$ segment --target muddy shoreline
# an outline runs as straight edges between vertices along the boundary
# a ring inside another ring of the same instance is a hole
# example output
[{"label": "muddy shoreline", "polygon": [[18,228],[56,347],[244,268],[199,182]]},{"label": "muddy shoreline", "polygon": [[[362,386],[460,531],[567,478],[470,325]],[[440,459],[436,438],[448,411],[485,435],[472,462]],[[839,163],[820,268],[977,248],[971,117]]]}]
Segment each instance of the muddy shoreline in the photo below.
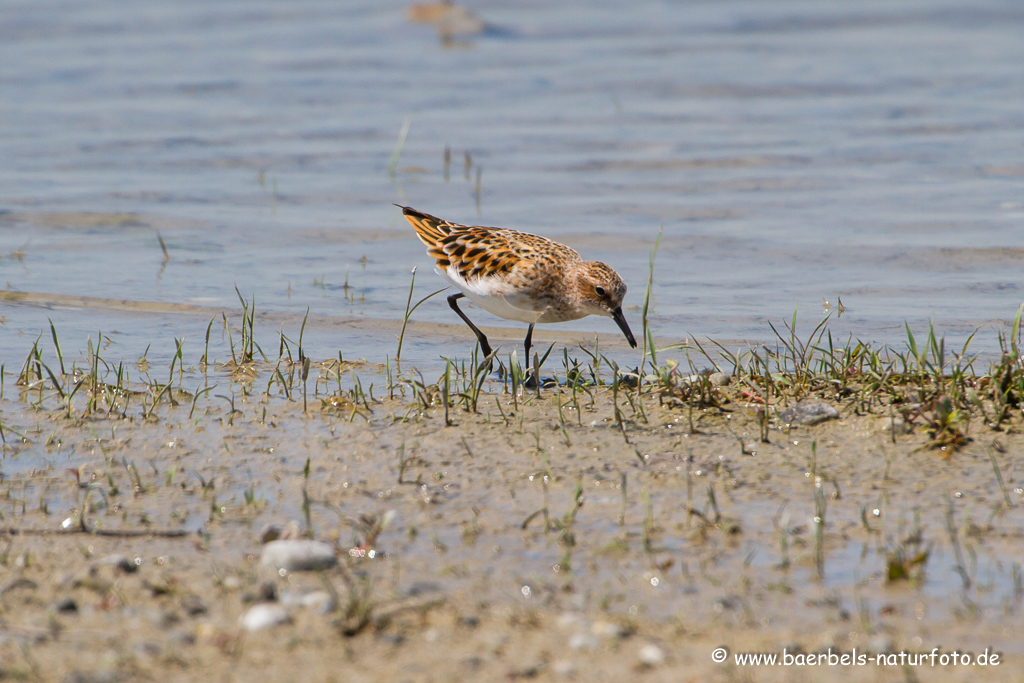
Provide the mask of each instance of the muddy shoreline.
[{"label": "muddy shoreline", "polygon": [[[6,676],[49,680],[288,679],[299,666],[308,680],[443,680],[527,678],[582,680],[791,680],[790,669],[712,662],[715,647],[731,652],[924,651],[999,652],[1002,664],[984,670],[985,680],[1014,680],[1020,663],[1021,547],[1020,416],[1008,416],[996,431],[976,417],[966,428],[966,441],[944,452],[924,423],[818,396],[841,416],[810,427],[784,423],[785,401],[768,405],[740,378],[716,388],[714,406],[604,383],[573,392],[567,384],[510,391],[489,380],[470,412],[452,384],[446,425],[442,381],[386,378],[378,366],[352,365],[342,382],[330,361],[312,366],[304,407],[299,383],[282,389],[299,364],[271,365],[207,369],[209,391],[187,391],[201,376],[192,366],[157,403],[143,391],[126,403],[112,392],[88,407],[85,390],[67,406],[46,380],[30,388],[8,386],[1,407],[4,431],[0,668]],[[329,544],[339,564],[321,571],[278,571],[259,562],[270,525],[295,538],[311,537]],[[288,622],[251,631],[239,619],[262,602],[284,609]],[[914,672],[922,680],[976,680],[977,666],[947,666]],[[858,681],[894,675],[871,666],[853,666],[842,674]],[[836,667],[802,667],[806,680],[830,680]]]}]

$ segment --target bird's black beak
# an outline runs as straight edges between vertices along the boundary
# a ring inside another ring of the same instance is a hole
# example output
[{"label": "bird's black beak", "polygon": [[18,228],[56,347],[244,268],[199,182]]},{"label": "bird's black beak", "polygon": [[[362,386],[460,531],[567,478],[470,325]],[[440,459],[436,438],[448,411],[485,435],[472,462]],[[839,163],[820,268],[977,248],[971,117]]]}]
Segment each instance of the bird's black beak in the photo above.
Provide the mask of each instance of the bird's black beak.
[{"label": "bird's black beak", "polygon": [[636,348],[637,344],[621,309],[621,307],[618,307],[612,311],[612,317],[624,334],[632,348]]}]

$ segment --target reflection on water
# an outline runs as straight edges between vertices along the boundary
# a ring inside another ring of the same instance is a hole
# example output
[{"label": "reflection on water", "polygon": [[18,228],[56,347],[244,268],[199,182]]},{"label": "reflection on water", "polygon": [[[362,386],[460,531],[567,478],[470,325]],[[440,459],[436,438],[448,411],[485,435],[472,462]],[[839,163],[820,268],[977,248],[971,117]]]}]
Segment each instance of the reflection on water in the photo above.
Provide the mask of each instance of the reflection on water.
[{"label": "reflection on water", "polygon": [[[235,308],[235,285],[267,312],[401,320],[412,267],[420,266],[419,288],[432,292],[427,258],[392,202],[404,203],[459,222],[476,222],[543,233],[613,265],[631,285],[626,306],[639,306],[654,238],[665,231],[657,262],[653,325],[660,338],[771,339],[767,322],[799,316],[810,327],[841,296],[846,312],[832,323],[834,335],[902,345],[905,321],[920,330],[931,320],[956,348],[974,328],[1004,325],[1023,299],[1018,266],[1024,245],[1020,144],[1024,9],[1009,2],[969,7],[955,2],[835,3],[595,3],[582,7],[482,3],[472,7],[488,30],[445,44],[433,30],[407,20],[404,3],[140,3],[23,4],[5,9],[0,142],[0,275],[9,290]],[[50,318],[71,335],[117,325],[128,355],[141,352],[161,329],[203,328],[205,323],[169,310],[127,317],[70,305],[41,308],[4,304],[0,354],[12,363]],[[394,339],[370,331],[359,355],[379,357]],[[423,320],[458,323],[439,299],[417,311]],[[593,317],[559,327],[580,333],[616,331]],[[391,179],[387,170],[405,117],[412,120]],[[320,355],[328,357],[353,340],[324,335]],[[994,352],[997,334],[983,329],[972,349]],[[437,358],[428,344],[422,360]]]}]

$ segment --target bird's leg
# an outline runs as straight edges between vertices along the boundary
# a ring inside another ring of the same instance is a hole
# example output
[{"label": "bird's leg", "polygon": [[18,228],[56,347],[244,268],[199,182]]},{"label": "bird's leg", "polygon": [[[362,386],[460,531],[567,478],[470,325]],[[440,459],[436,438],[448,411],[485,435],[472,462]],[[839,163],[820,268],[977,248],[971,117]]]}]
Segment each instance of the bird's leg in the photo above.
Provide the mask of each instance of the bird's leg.
[{"label": "bird's leg", "polygon": [[524,353],[525,363],[524,368],[526,371],[526,378],[524,386],[529,387],[536,387],[537,378],[535,375],[533,362],[530,356],[530,352],[532,344],[532,336],[534,325],[530,323],[524,343]]},{"label": "bird's leg", "polygon": [[457,304],[457,300],[466,296],[462,292],[448,295],[447,299],[449,306],[456,312],[475,334],[480,344],[482,352],[485,357],[491,355],[492,350],[485,335],[477,328],[461,310]]},{"label": "bird's leg", "polygon": [[524,342],[526,363],[528,366],[531,364],[530,355],[530,351],[532,344],[532,336],[534,328],[534,324],[530,323],[527,334]]}]

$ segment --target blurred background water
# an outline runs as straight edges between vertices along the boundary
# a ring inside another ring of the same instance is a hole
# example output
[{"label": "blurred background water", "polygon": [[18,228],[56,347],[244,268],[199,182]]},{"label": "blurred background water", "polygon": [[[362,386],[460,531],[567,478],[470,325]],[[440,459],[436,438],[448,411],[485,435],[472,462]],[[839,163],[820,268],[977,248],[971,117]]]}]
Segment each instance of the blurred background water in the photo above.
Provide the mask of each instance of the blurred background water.
[{"label": "blurred background water", "polygon": [[[974,351],[997,351],[997,334],[1020,306],[1024,229],[1024,5],[1011,1],[759,2],[598,2],[574,3],[466,1],[487,29],[442,40],[434,26],[408,20],[406,2],[365,1],[223,2],[48,2],[4,2],[0,23],[0,289],[30,294],[19,303],[0,300],[0,359],[17,366],[49,318],[72,347],[102,329],[128,358],[146,350],[170,357],[177,336],[200,342],[213,311],[240,308],[235,288],[256,299],[257,310],[295,322],[309,309],[316,319],[306,336],[314,358],[345,353],[378,361],[393,350],[413,267],[418,265],[417,297],[441,287],[422,248],[392,202],[404,203],[457,222],[511,227],[550,236],[614,266],[630,285],[627,307],[641,304],[651,250],[660,231],[651,326],[666,344],[693,337],[767,342],[770,328],[798,312],[802,330],[813,326],[831,306],[833,335],[902,346],[905,321],[920,332],[931,320],[954,348],[979,326]],[[413,319],[452,324],[450,353],[467,354],[474,339],[438,297],[419,308]],[[437,337],[406,340],[407,356],[420,363],[438,362]],[[612,321],[591,318],[557,327],[582,333],[618,334]],[[388,169],[404,123],[409,129],[392,175]],[[473,316],[483,326],[509,325],[478,310]],[[362,318],[382,321],[349,331],[344,321]],[[92,298],[143,303],[127,308]],[[626,313],[638,329],[638,309]]]}]

